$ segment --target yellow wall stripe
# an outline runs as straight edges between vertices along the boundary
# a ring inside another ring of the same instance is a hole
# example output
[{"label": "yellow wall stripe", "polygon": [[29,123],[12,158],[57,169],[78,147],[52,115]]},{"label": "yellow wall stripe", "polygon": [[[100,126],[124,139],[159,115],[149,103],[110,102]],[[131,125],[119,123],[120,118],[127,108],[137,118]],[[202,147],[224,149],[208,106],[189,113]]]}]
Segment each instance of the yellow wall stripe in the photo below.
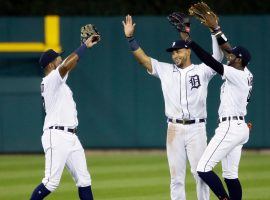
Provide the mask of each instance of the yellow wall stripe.
[{"label": "yellow wall stripe", "polygon": [[60,45],[60,20],[59,16],[53,15],[51,16],[45,16],[44,21],[44,28],[45,42],[0,42],[0,52],[42,52],[48,49],[53,49],[59,53],[62,49]]}]

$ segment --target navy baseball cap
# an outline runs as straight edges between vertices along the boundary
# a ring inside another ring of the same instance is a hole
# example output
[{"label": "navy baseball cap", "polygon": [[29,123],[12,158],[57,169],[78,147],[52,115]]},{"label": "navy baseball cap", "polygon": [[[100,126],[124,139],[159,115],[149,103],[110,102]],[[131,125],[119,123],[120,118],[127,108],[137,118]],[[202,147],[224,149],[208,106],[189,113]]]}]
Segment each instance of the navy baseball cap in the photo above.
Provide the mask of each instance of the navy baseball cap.
[{"label": "navy baseball cap", "polygon": [[247,66],[250,60],[251,60],[251,56],[248,50],[245,48],[241,46],[238,46],[234,47],[231,51],[231,53],[235,55],[237,58],[241,58],[242,60],[242,62],[243,66]]},{"label": "navy baseball cap", "polygon": [[64,52],[58,53],[53,50],[54,49],[50,49],[41,54],[39,61],[39,63],[43,69],[51,62],[55,60],[58,56],[59,56]]},{"label": "navy baseball cap", "polygon": [[167,52],[171,52],[178,49],[183,49],[184,48],[188,49],[189,48],[187,44],[184,40],[176,40],[178,41],[174,41],[171,46],[170,48],[166,49]]}]

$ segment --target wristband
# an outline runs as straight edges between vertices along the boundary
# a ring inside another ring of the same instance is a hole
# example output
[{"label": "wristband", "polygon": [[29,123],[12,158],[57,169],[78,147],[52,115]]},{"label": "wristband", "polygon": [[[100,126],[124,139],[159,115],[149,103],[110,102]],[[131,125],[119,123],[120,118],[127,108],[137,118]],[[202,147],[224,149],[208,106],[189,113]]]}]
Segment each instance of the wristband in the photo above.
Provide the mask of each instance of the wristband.
[{"label": "wristband", "polygon": [[75,52],[78,56],[80,58],[83,54],[87,48],[86,44],[81,45],[79,48],[78,47],[75,51]]},{"label": "wristband", "polygon": [[211,33],[214,35],[221,31],[221,27],[219,26],[215,27],[217,28],[212,29]]},{"label": "wristband", "polygon": [[132,51],[135,51],[140,48],[139,44],[138,43],[134,37],[132,36],[133,37],[128,37],[127,39],[129,46]]},{"label": "wristband", "polygon": [[228,41],[228,40],[224,34],[223,33],[220,35],[216,36],[218,44],[221,45],[222,45]]}]

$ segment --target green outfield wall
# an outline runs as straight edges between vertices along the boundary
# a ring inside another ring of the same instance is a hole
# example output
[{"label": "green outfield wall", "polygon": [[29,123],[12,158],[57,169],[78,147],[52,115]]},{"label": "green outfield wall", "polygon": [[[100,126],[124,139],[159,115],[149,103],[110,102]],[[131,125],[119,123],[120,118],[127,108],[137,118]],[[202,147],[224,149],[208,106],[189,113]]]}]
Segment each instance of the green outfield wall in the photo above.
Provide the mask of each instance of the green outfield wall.
[{"label": "green outfield wall", "polygon": [[[100,44],[89,50],[79,62],[77,68],[69,74],[68,83],[73,92],[77,106],[79,122],[79,136],[84,147],[89,149],[98,148],[165,148],[166,138],[166,118],[164,114],[164,105],[160,82],[157,78],[152,77],[134,60],[124,37],[121,22],[124,17],[60,17],[60,44],[66,56],[79,46],[80,27],[90,22],[97,26],[102,36]],[[0,152],[42,152],[41,141],[42,129],[44,116],[40,93],[40,84],[42,77],[42,72],[38,66],[39,52],[0,52]],[[248,47],[252,55],[252,61],[249,68],[254,73],[254,87],[252,97],[248,107],[247,121],[252,121],[253,128],[247,148],[270,148],[270,124],[269,120],[270,102],[270,91],[269,87],[270,73],[269,57],[270,47],[270,16],[227,16],[219,18],[223,29],[232,44]],[[165,17],[140,17],[133,18],[136,22],[136,38],[142,47],[148,55],[161,61],[171,62],[170,54],[164,52],[172,41],[178,38],[176,31],[170,26]],[[0,45],[4,42],[35,42],[44,41],[44,22],[43,17],[0,17]],[[217,114],[221,82],[221,78],[217,76],[210,82],[207,102],[208,118],[207,128],[209,140],[211,138],[217,125]],[[192,25],[192,38],[211,52],[211,40],[209,31],[203,26],[195,21]],[[200,63],[196,56],[192,55],[193,63]]]}]

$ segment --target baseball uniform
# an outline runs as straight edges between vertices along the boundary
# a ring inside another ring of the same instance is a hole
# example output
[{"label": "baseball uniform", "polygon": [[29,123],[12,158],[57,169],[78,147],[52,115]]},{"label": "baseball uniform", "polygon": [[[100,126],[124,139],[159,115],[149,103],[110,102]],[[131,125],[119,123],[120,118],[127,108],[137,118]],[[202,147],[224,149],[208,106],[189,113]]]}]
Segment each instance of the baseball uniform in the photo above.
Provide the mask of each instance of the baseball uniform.
[{"label": "baseball uniform", "polygon": [[[188,43],[191,48],[201,60],[218,73],[220,74],[225,81],[221,87],[219,114],[219,125],[215,132],[215,134],[208,145],[198,164],[197,170],[198,174],[211,189],[220,200],[226,200],[231,199],[238,200],[242,200],[242,187],[238,177],[238,170],[241,154],[242,146],[248,141],[249,135],[249,129],[245,121],[245,116],[247,113],[246,106],[249,101],[252,88],[253,76],[250,71],[246,68],[251,58],[249,51],[245,48],[241,46],[235,47],[229,51],[228,58],[228,65],[224,65],[217,61],[209,54],[193,41],[189,40]],[[228,191],[226,191],[220,179],[214,171],[212,170],[219,161],[222,161],[223,175]]]},{"label": "baseball uniform", "polygon": [[221,87],[221,92],[220,99],[221,101],[219,109],[219,125],[215,132],[215,134],[208,145],[198,165],[197,171],[204,172],[211,171],[218,162],[222,161],[223,178],[234,179],[238,178],[238,170],[241,154],[242,146],[249,140],[249,128],[245,122],[244,118],[247,113],[246,107],[248,103],[252,88],[253,76],[250,71],[246,68],[242,71],[226,65],[224,65],[224,71],[223,78],[225,81]]},{"label": "baseball uniform", "polygon": [[76,134],[76,128],[78,124],[76,105],[73,99],[72,92],[66,82],[68,74],[63,78],[61,77],[58,69],[60,65],[57,69],[53,70],[50,74],[43,78],[41,85],[41,94],[44,101],[44,106],[46,114],[43,130],[42,140],[42,144],[45,154],[46,161],[45,164],[45,176],[42,181],[46,188],[51,191],[55,190],[59,184],[64,167],[66,166],[76,182],[77,187],[85,187],[91,185],[90,175],[87,170],[86,160],[83,148]]},{"label": "baseball uniform", "polygon": [[[196,172],[196,167],[201,156],[207,145],[206,126],[205,128],[207,114],[206,111],[206,107],[207,87],[210,80],[215,75],[215,71],[203,64],[197,65],[193,64],[183,69],[177,67],[177,65],[161,62],[155,59],[151,58],[152,70],[151,76],[152,75],[160,79],[165,105],[165,113],[168,119],[167,140],[166,144],[168,161],[170,170],[171,180],[170,189],[171,187],[171,200],[186,200],[185,189],[186,161],[189,160],[191,167],[191,171],[196,181],[197,198],[200,200],[209,200],[209,188],[198,176]],[[220,51],[214,36],[212,38],[214,57],[219,60],[222,60],[223,55]]]}]

